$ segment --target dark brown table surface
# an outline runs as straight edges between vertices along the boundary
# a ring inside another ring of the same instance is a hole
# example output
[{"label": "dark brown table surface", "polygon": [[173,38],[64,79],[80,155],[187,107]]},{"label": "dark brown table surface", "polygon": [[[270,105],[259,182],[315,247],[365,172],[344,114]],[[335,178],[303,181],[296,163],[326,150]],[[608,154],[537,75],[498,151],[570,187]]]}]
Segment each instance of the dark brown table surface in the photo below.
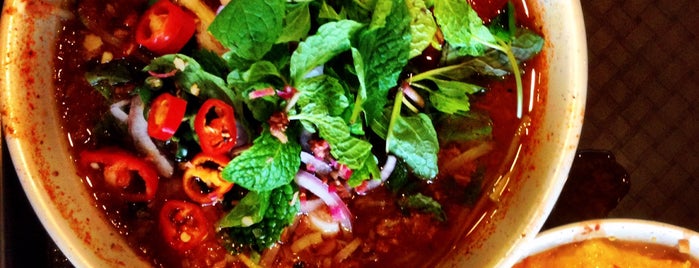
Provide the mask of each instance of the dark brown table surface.
[{"label": "dark brown table surface", "polygon": [[[609,213],[603,212],[609,217],[623,217],[658,220],[699,231],[699,15],[699,3],[695,0],[581,0],[586,25],[589,59],[589,79],[586,115],[579,148],[609,151],[627,172],[630,183],[630,190]],[[3,147],[3,179],[0,184],[2,195],[0,247],[2,251],[0,267],[71,267],[42,228],[21,189],[4,146]],[[581,205],[576,195],[595,195],[610,188],[609,181],[604,182],[605,174],[595,174],[587,178],[597,178],[598,182],[578,184],[571,190],[568,185],[561,198],[561,203],[578,205],[577,214],[565,214],[555,210],[546,226],[551,227],[576,219],[594,217],[598,207],[588,203]],[[608,170],[593,164],[591,170]]]}]

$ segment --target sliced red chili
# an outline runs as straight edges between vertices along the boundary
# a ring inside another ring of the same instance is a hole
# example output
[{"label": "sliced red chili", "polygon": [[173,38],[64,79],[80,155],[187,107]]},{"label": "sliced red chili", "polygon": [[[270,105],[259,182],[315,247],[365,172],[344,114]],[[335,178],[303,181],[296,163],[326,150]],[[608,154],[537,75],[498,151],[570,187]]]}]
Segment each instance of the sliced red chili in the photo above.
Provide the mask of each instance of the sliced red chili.
[{"label": "sliced red chili", "polygon": [[133,202],[141,202],[153,200],[158,187],[158,174],[154,167],[149,163],[123,150],[114,148],[106,148],[93,151],[84,151],[80,153],[80,163],[83,165],[92,169],[101,171],[104,180],[109,188],[116,189],[125,200]]},{"label": "sliced red chili", "polygon": [[163,93],[152,101],[148,116],[148,134],[152,137],[164,141],[169,140],[177,130],[184,117],[186,110],[187,101],[167,93]]},{"label": "sliced red chili", "polygon": [[177,200],[170,200],[165,203],[162,208],[159,215],[159,225],[163,236],[168,245],[179,252],[183,252],[194,248],[205,240],[209,234],[209,222],[200,206],[189,202]]},{"label": "sliced red chili", "polygon": [[196,24],[194,17],[189,13],[167,0],[160,0],[149,8],[142,16],[137,26],[135,38],[137,43],[158,54],[164,54],[175,53],[182,49],[195,32]]},{"label": "sliced red chili", "polygon": [[203,104],[196,115],[194,123],[194,128],[199,140],[202,151],[209,154],[219,155],[228,153],[236,144],[237,133],[235,116],[233,108],[223,101],[216,99],[208,99]]},{"label": "sliced red chili", "polygon": [[233,187],[233,183],[227,181],[222,178],[221,172],[230,160],[226,157],[221,155],[213,155],[202,153],[193,158],[187,166],[183,178],[183,185],[185,192],[192,200],[201,204],[210,204],[221,201],[224,195]]}]

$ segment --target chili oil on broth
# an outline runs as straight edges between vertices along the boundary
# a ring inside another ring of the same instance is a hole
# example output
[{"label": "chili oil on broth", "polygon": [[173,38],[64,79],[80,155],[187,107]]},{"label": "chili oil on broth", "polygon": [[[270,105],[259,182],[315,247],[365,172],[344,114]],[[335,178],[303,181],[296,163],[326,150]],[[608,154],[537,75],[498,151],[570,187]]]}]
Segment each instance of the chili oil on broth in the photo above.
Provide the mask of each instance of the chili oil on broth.
[{"label": "chili oil on broth", "polygon": [[[425,183],[426,191],[433,194],[443,206],[448,220],[443,223],[435,221],[430,215],[415,213],[408,216],[395,205],[395,201],[387,189],[381,187],[363,196],[356,196],[347,202],[353,214],[353,234],[342,233],[324,238],[325,242],[314,246],[307,250],[295,253],[289,248],[294,240],[314,231],[310,229],[303,229],[308,219],[304,216],[299,217],[294,225],[296,229],[293,234],[288,232],[282,235],[283,243],[272,248],[276,252],[275,265],[290,266],[304,264],[322,266],[328,257],[316,255],[350,244],[357,237],[362,238],[362,244],[344,264],[356,267],[373,267],[406,265],[414,267],[416,263],[423,263],[426,267],[438,262],[442,256],[452,249],[456,241],[480,232],[483,223],[471,220],[482,214],[493,213],[495,205],[483,200],[488,198],[481,196],[478,201],[469,196],[449,178],[439,178],[431,183]],[[152,260],[153,265],[167,267],[210,265],[220,263],[245,267],[241,262],[231,262],[233,258],[222,244],[226,237],[211,235],[198,247],[190,251],[185,260],[163,242],[158,227],[157,216],[166,199],[188,200],[182,189],[181,180],[175,179],[161,179],[156,198],[148,204],[138,203],[126,203],[106,187],[100,178],[88,176],[89,171],[81,170],[86,185],[93,194],[95,205],[103,209],[105,217],[132,247],[135,251]],[[75,158],[81,151],[108,146],[123,146],[123,139],[114,133],[96,131],[108,112],[109,106],[104,99],[84,78],[84,71],[97,65],[103,53],[85,52],[84,38],[89,32],[79,20],[66,21],[62,29],[56,62],[55,78],[57,82],[56,99],[59,103],[65,132]],[[491,179],[500,176],[504,166],[509,167],[511,159],[506,159],[512,143],[528,143],[526,136],[514,141],[514,134],[521,125],[515,113],[516,96],[513,78],[490,83],[487,93],[475,96],[473,105],[474,109],[487,113],[493,121],[494,150],[478,161],[485,169],[483,185],[487,185]],[[545,75],[536,70],[545,70],[542,54],[525,64],[523,77],[526,89],[532,88],[535,95],[544,95]],[[217,222],[229,208],[218,205],[202,207],[211,223]],[[116,93],[127,96],[134,88],[121,86]],[[115,58],[121,57],[120,48],[112,46],[109,50]],[[531,28],[536,28],[533,19],[528,19],[518,22]],[[132,68],[135,72],[142,68],[144,63],[134,63]],[[527,117],[537,113],[538,101],[534,101],[534,109]],[[243,196],[242,190],[235,188],[233,194]],[[531,79],[532,72],[539,72],[538,79]],[[474,204],[487,204],[478,207],[472,212]],[[525,103],[529,102],[530,95],[526,94]],[[182,175],[177,172],[173,178],[177,178]],[[215,233],[214,224],[209,227]]]}]

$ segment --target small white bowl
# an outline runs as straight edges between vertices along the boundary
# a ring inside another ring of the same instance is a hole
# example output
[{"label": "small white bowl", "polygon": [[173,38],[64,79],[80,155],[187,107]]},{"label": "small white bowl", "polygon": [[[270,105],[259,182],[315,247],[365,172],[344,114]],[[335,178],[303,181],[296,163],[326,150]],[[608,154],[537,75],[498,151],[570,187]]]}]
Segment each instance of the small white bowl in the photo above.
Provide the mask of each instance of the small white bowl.
[{"label": "small white bowl", "polygon": [[664,246],[672,248],[678,248],[682,243],[683,251],[687,249],[687,254],[696,260],[699,260],[699,233],[685,228],[664,223],[654,221],[635,219],[603,219],[599,220],[592,220],[568,224],[547,230],[541,233],[532,241],[527,245],[526,250],[520,252],[509,259],[508,266],[509,267],[521,261],[527,257],[567,244],[573,243],[596,238],[612,238],[616,240],[645,243]]}]

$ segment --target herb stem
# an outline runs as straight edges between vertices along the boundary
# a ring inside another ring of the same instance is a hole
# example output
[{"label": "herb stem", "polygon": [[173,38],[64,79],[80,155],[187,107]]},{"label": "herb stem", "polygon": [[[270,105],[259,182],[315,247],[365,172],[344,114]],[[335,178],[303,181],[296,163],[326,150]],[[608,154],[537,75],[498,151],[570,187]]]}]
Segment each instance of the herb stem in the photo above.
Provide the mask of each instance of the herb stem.
[{"label": "herb stem", "polygon": [[356,99],[355,102],[349,121],[350,124],[354,124],[357,120],[362,110],[362,104],[364,103],[364,99],[362,95],[360,94],[358,94]]},{"label": "herb stem", "polygon": [[390,120],[389,122],[388,129],[386,136],[386,146],[385,150],[387,154],[389,151],[390,139],[392,138],[393,134],[393,127],[397,119],[400,115],[400,113],[402,105],[403,98],[403,94],[402,90],[398,90],[396,94]]},{"label": "herb stem", "polygon": [[507,56],[509,61],[512,68],[512,71],[515,78],[516,85],[517,103],[517,107],[516,114],[518,119],[521,119],[523,115],[523,85],[520,71],[519,66],[513,52],[512,51],[511,46],[502,41],[498,40],[498,41],[502,47],[507,48],[503,51]]},{"label": "herb stem", "polygon": [[420,81],[426,79],[428,79],[442,73],[454,70],[461,68],[465,64],[461,63],[459,64],[451,65],[434,69],[414,75],[410,78],[411,83],[414,82]]}]

